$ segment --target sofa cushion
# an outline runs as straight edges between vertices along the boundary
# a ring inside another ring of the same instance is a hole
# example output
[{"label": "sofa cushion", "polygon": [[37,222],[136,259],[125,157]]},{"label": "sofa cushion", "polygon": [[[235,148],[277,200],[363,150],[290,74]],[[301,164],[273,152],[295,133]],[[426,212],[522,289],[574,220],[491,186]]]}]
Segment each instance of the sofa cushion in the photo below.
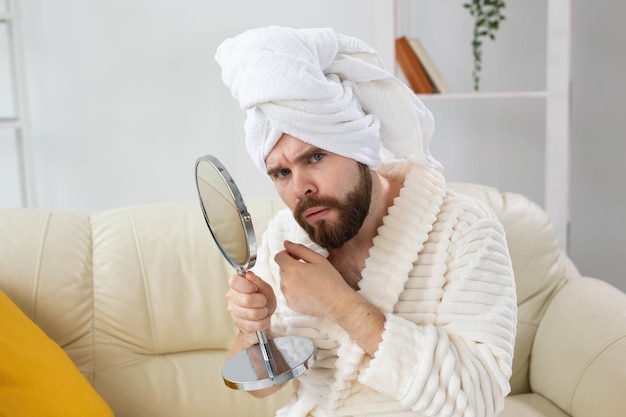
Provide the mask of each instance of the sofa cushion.
[{"label": "sofa cushion", "polygon": [[93,382],[94,352],[93,339],[93,302],[91,227],[87,216],[65,211],[52,211],[37,209],[5,209],[0,216],[0,289],[41,329],[65,351],[89,382]]},{"label": "sofa cushion", "polygon": [[505,408],[497,417],[568,417],[570,415],[566,413],[554,404],[544,397],[538,394],[530,393],[532,394],[525,394],[509,396],[505,400]]},{"label": "sofa cushion", "polygon": [[[236,333],[226,306],[225,295],[228,289],[228,277],[236,272],[226,261],[214,243],[198,203],[134,207],[92,214],[96,358],[96,376],[94,386],[119,417],[164,416],[183,415],[187,417],[213,415],[223,417],[261,417],[271,415],[285,402],[290,391],[282,389],[280,394],[262,401],[254,398],[247,393],[228,389],[221,379],[220,370],[227,359],[227,351]],[[259,221],[267,221],[264,216],[259,215]],[[266,215],[271,216],[271,205]]]},{"label": "sofa cushion", "polygon": [[[569,414],[579,417],[621,417],[626,416],[626,402],[624,398],[626,383],[626,374],[624,370],[624,354],[626,350],[626,294],[607,283],[598,279],[586,277],[568,280],[551,301],[539,326],[531,356],[531,386],[533,391],[550,399]],[[604,405],[601,411],[596,408],[599,403]]]},{"label": "sofa cushion", "polygon": [[96,392],[63,350],[27,317],[8,297],[4,292],[0,291],[0,415],[47,416],[113,416],[109,407]]}]

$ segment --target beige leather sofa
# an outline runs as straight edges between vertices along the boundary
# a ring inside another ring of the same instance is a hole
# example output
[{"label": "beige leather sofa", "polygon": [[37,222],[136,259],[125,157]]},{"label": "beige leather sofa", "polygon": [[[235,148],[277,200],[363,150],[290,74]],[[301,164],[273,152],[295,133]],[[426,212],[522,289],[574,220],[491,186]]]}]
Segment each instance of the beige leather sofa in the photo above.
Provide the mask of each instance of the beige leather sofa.
[{"label": "beige leather sofa", "polygon": [[[264,401],[225,387],[219,374],[234,330],[224,304],[228,276],[233,272],[215,247],[197,203],[127,208],[88,215],[30,209],[0,210],[0,288],[64,350],[119,417],[197,416],[242,417],[269,416],[286,400],[288,389]],[[503,193],[484,186],[456,184],[453,189],[478,196],[489,202],[505,226],[515,269],[519,306],[519,314],[512,389],[502,416],[529,416],[626,417],[626,295],[602,281],[582,276],[560,250],[545,212],[519,194]],[[248,201],[259,239],[271,215],[282,205],[276,201]]]}]

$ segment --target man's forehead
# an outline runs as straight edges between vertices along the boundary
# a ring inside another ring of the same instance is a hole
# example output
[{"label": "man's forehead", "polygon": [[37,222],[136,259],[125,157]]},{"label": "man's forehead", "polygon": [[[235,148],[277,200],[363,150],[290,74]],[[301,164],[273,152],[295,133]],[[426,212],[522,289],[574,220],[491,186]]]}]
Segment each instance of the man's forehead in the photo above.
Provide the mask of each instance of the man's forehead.
[{"label": "man's forehead", "polygon": [[283,134],[274,147],[269,153],[265,161],[266,166],[269,170],[270,166],[281,164],[290,161],[296,160],[303,155],[307,155],[313,152],[323,151],[321,149],[302,140],[291,135]]}]

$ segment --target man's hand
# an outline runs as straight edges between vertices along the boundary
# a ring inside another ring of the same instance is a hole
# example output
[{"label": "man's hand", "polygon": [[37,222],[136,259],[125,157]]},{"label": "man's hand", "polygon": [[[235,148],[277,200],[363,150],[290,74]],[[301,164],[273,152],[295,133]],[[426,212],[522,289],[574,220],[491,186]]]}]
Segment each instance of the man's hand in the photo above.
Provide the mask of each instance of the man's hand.
[{"label": "man's hand", "polygon": [[274,258],[280,268],[281,288],[289,307],[299,313],[316,316],[333,316],[339,313],[338,309],[344,307],[342,303],[354,295],[354,291],[350,288],[341,275],[325,257],[302,245],[286,241],[284,245],[286,250],[279,252]]},{"label": "man's hand", "polygon": [[[230,356],[259,342],[256,331],[269,329],[271,316],[276,310],[276,298],[272,287],[251,271],[246,271],[245,276],[237,275],[232,276],[229,281],[230,288],[226,295],[227,303],[227,308],[235,324],[240,330],[230,349]],[[260,398],[264,397],[280,389],[285,384],[280,384],[269,388],[248,392],[254,396]],[[263,362],[253,361],[253,364]],[[253,349],[252,353],[257,352]]]},{"label": "man's hand", "polygon": [[[272,314],[276,311],[276,298],[272,287],[252,272],[248,270],[244,276],[236,275],[232,276],[229,281],[230,288],[226,295],[227,303],[227,308],[235,325],[238,327],[243,335],[251,335],[244,338],[248,341],[248,346],[255,343],[257,342],[256,331],[269,329]],[[241,346],[243,349],[247,346]]]},{"label": "man's hand", "polygon": [[281,278],[281,289],[290,308],[299,313],[321,317],[328,317],[344,328],[357,343],[372,357],[378,349],[385,323],[385,316],[353,290],[345,281],[341,275],[327,259],[302,245],[285,241],[285,251],[279,252],[274,258],[280,268]]}]

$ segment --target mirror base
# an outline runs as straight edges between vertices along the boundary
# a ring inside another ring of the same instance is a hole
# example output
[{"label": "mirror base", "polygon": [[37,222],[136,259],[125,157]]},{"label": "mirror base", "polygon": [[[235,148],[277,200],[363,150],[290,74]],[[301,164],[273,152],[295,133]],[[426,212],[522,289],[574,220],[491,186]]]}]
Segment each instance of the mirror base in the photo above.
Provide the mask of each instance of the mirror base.
[{"label": "mirror base", "polygon": [[300,375],[310,367],[314,361],[315,346],[311,340],[303,337],[289,336],[270,339],[268,343],[274,363],[265,362],[259,343],[237,353],[222,367],[222,376],[225,384],[232,389],[248,391],[258,390],[282,384]]}]

